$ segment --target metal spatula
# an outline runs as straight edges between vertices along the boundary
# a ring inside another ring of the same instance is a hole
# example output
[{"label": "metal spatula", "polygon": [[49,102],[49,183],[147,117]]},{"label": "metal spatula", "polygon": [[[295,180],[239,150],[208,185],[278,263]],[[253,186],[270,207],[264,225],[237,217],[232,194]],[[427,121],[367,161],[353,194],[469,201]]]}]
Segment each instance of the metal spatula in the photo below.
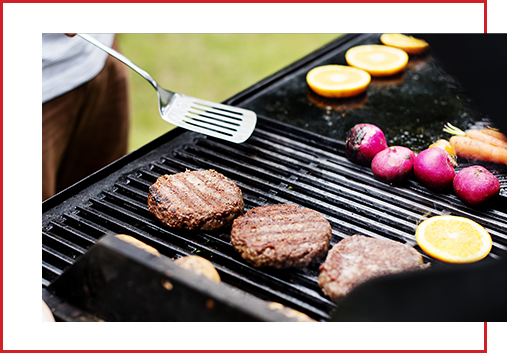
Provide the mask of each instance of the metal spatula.
[{"label": "metal spatula", "polygon": [[98,47],[125,64],[135,71],[148,81],[156,89],[159,99],[159,111],[162,118],[168,122],[186,129],[229,141],[237,143],[243,142],[249,138],[255,127],[257,119],[255,112],[249,110],[212,102],[169,91],[159,86],[158,84],[147,72],[140,68],[123,55],[92,37],[85,34],[77,34],[77,35]]}]

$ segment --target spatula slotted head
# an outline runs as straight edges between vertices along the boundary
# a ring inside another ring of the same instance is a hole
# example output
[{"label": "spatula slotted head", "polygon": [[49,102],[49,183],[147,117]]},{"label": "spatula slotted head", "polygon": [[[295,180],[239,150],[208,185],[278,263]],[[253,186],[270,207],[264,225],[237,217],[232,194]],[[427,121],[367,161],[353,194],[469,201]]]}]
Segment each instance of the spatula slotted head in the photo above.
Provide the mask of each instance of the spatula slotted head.
[{"label": "spatula slotted head", "polygon": [[163,112],[162,117],[165,121],[184,128],[207,135],[237,143],[241,143],[247,140],[250,136],[255,128],[257,119],[255,112],[245,109],[217,103],[211,102],[180,94],[175,94],[171,102]]}]

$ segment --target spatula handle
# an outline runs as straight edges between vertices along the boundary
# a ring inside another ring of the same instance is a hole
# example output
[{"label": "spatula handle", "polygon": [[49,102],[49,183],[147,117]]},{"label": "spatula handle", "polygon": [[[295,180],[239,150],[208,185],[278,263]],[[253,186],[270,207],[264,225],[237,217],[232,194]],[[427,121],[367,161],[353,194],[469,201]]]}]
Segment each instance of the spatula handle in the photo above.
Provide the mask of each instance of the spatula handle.
[{"label": "spatula handle", "polygon": [[135,64],[129,59],[120,53],[113,49],[107,46],[98,40],[91,36],[87,34],[77,34],[77,35],[109,54],[122,62],[138,73],[140,75],[150,82],[155,89],[158,89],[158,85],[156,81],[144,70],[139,67]]}]

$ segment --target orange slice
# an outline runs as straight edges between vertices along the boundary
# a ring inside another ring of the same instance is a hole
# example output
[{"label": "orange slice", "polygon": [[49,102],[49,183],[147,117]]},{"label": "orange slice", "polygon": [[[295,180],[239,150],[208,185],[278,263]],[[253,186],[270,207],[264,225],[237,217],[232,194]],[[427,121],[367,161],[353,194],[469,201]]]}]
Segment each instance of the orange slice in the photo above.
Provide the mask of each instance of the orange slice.
[{"label": "orange slice", "polygon": [[368,72],[373,76],[386,76],[393,75],[402,71],[406,66],[408,62],[408,55],[404,50],[382,45],[362,45],[351,48],[347,51],[345,57],[348,64],[357,68],[362,69]]},{"label": "orange slice", "polygon": [[394,47],[405,51],[410,54],[419,54],[425,51],[429,46],[427,42],[421,39],[414,38],[414,37],[396,33],[390,33],[386,34],[382,34],[380,38],[381,41],[384,45]]},{"label": "orange slice", "polygon": [[454,148],[450,143],[448,140],[443,139],[439,139],[434,143],[429,146],[429,148],[433,148],[435,147],[443,149],[451,155],[456,157],[456,153]]},{"label": "orange slice", "polygon": [[448,215],[444,216],[435,216],[427,219],[420,224],[416,230],[416,240],[420,247],[429,255],[439,260],[450,263],[469,263],[479,261],[488,255],[492,247],[492,240],[490,235],[482,226],[467,218]]},{"label": "orange slice", "polygon": [[317,67],[309,71],[306,77],[307,83],[314,92],[324,97],[337,98],[341,98],[350,97],[362,93],[367,87],[371,80],[371,76],[366,71],[347,66],[339,65],[326,65],[324,66]]}]

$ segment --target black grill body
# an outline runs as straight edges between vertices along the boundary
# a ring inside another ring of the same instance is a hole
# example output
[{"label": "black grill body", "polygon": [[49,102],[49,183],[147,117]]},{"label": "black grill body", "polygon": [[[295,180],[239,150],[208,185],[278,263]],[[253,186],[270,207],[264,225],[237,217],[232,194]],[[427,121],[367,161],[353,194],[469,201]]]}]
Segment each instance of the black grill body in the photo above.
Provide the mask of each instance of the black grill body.
[{"label": "black grill body", "polygon": [[[341,304],[330,301],[321,291],[317,282],[318,264],[295,270],[257,269],[245,263],[232,247],[229,237],[230,228],[215,232],[189,231],[168,228],[159,222],[147,209],[148,188],[162,175],[192,170],[214,169],[236,182],[243,192],[246,209],[269,204],[292,203],[321,212],[331,223],[333,231],[331,246],[354,234],[394,240],[414,246],[435,273],[453,267],[427,257],[417,246],[414,229],[427,217],[450,214],[471,218],[485,227],[493,238],[493,250],[481,264],[495,264],[507,256],[507,169],[503,166],[484,163],[501,181],[501,196],[487,209],[476,209],[465,206],[452,192],[436,193],[425,188],[413,178],[399,186],[387,185],[375,179],[370,169],[350,162],[344,154],[344,133],[356,123],[369,122],[379,125],[386,133],[389,145],[405,145],[417,149],[444,135],[440,130],[447,121],[459,126],[481,126],[490,124],[471,103],[460,86],[442,71],[436,59],[429,55],[411,59],[413,64],[401,76],[378,81],[362,96],[344,100],[329,100],[311,95],[303,76],[313,67],[330,63],[343,64],[345,50],[352,46],[378,42],[379,35],[350,35],[336,41],[232,98],[227,103],[254,109],[260,116],[253,136],[243,144],[233,144],[177,128],[92,175],[43,203],[42,285],[44,297],[61,320],[152,321],[281,321],[294,319],[266,307],[266,303],[276,302],[301,312],[318,321],[334,320]],[[212,262],[223,280],[221,285],[211,284],[180,271],[166,261],[147,257],[136,249],[115,239],[111,234],[129,234],[153,247],[166,257],[172,259],[191,254],[202,256]],[[135,311],[130,304],[143,298],[159,305],[158,316],[149,314],[158,310]],[[194,299],[197,311],[179,309],[166,302],[176,298],[187,308]],[[179,291],[163,290],[167,280]],[[458,170],[473,162],[460,160]],[[119,274],[108,282],[110,272]],[[206,306],[207,299],[216,304]]]}]

